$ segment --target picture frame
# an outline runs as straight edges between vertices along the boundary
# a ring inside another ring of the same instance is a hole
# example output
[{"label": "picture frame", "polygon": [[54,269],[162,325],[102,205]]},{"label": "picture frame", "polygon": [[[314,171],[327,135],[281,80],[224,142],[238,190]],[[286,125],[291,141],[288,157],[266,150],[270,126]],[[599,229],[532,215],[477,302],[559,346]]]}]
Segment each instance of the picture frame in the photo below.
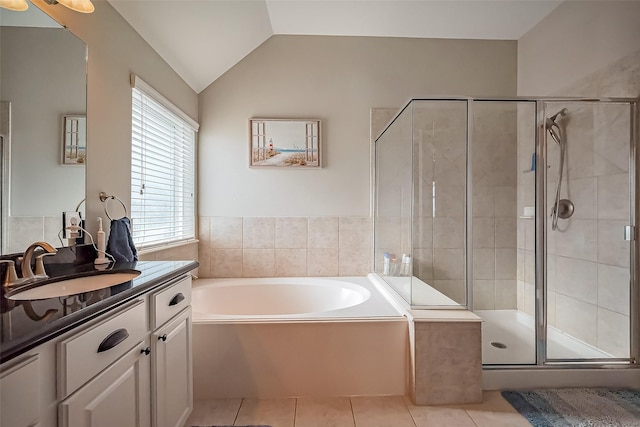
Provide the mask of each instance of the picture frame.
[{"label": "picture frame", "polygon": [[321,168],[321,119],[285,119],[263,118],[250,118],[249,123],[249,168]]},{"label": "picture frame", "polygon": [[62,119],[62,165],[84,165],[86,161],[86,115],[64,115]]}]

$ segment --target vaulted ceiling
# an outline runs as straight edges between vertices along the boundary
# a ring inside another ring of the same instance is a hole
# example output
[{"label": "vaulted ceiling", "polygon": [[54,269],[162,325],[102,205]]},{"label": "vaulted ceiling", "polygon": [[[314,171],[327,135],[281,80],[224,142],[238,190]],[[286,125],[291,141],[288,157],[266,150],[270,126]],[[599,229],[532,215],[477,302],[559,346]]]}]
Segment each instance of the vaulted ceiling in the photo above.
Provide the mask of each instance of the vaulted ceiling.
[{"label": "vaulted ceiling", "polygon": [[198,94],[262,43],[274,34],[397,37],[517,40],[560,4],[560,0],[293,0],[108,0],[111,4],[129,23]]}]

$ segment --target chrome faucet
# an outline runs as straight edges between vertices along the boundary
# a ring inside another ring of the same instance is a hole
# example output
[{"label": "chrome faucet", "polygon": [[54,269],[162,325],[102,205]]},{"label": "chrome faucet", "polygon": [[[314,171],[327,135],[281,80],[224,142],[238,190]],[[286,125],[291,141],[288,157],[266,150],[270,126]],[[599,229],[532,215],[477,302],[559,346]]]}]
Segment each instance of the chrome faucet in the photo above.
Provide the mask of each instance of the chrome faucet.
[{"label": "chrome faucet", "polygon": [[[34,273],[31,267],[31,262],[34,252],[37,248],[41,248],[45,250],[48,254],[54,254],[58,251],[48,243],[43,241],[39,241],[32,244],[28,247],[24,253],[23,257],[23,261],[21,266],[22,278],[25,279],[33,279],[37,277]],[[43,268],[42,275],[46,276]]]}]

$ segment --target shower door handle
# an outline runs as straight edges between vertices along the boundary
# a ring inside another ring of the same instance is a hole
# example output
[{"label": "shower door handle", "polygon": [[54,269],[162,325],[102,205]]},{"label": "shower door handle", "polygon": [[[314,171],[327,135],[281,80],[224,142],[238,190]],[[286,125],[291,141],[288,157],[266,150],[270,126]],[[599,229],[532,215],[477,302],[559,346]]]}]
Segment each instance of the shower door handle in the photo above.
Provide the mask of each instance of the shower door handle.
[{"label": "shower door handle", "polygon": [[624,240],[627,241],[634,241],[635,239],[635,227],[630,225],[626,225],[628,226],[624,226]]}]

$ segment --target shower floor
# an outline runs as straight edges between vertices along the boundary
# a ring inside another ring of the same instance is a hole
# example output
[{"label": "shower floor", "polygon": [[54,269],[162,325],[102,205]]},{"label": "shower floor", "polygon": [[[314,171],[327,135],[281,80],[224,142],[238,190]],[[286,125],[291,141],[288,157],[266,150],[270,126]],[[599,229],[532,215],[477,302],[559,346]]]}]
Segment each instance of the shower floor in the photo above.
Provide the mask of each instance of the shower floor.
[{"label": "shower floor", "polygon": [[[483,319],[482,328],[482,356],[483,364],[501,365],[508,364],[534,364],[536,360],[534,318],[518,310],[479,310],[474,312]],[[548,328],[548,355],[550,359],[606,358],[613,357],[608,354],[554,328]]]}]

